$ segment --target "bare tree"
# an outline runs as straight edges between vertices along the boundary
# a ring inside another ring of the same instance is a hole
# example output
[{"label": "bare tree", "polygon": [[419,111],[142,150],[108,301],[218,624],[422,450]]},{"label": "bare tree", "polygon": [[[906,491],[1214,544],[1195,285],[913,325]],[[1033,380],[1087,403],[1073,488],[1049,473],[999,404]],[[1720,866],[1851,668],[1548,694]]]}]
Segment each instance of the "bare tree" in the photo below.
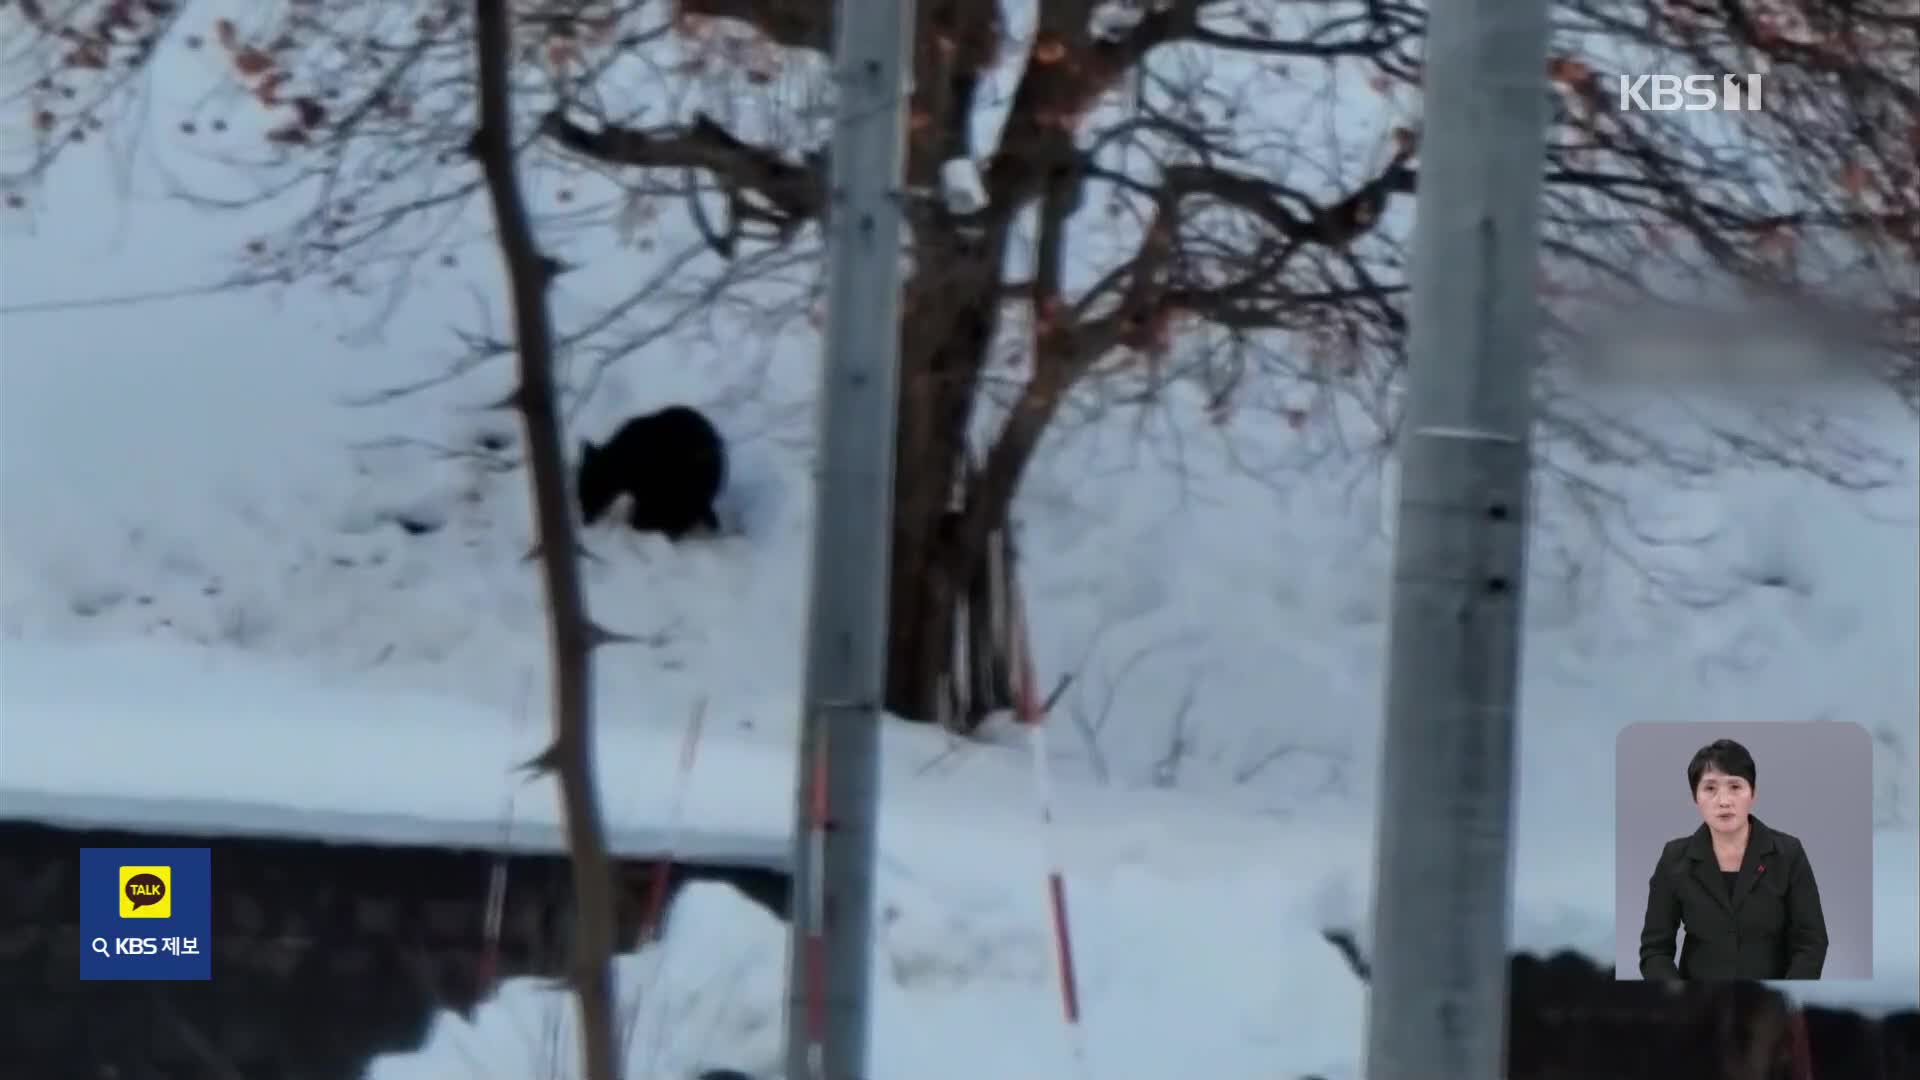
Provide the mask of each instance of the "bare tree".
[{"label": "bare tree", "polygon": [[[1016,36],[997,0],[930,0],[920,5],[907,177],[910,274],[905,286],[887,705],[909,719],[938,718],[968,590],[1041,439],[1073,399],[1153,403],[1171,383],[1198,385],[1219,421],[1273,407],[1295,425],[1311,420],[1274,390],[1303,387],[1315,401],[1356,403],[1390,443],[1404,358],[1407,220],[1418,175],[1423,6],[1408,0],[1061,0],[1042,4]],[[1920,403],[1912,341],[1920,334],[1919,20],[1908,0],[1560,0],[1542,273],[1554,322],[1540,385],[1541,447],[1552,476],[1595,462],[1699,473],[1758,464],[1806,470],[1836,483],[1869,484],[1875,462],[1804,401],[1761,426],[1705,416],[1684,446],[1644,417],[1598,408],[1576,383],[1585,310],[1648,310],[1671,297],[1715,288],[1795,306],[1819,298],[1856,340],[1866,373]],[[251,275],[369,288],[431,262],[483,184],[461,165],[471,86],[448,73],[471,28],[455,0],[291,0],[243,28],[170,0],[16,0],[3,14],[12,87],[39,141],[8,168],[15,201],[71,143],[142,122],[139,72],[165,47],[217,49],[230,78],[167,145],[205,145],[289,209],[285,228],[244,254]],[[546,237],[601,235],[673,212],[698,239],[675,300],[763,313],[769,294],[812,302],[807,272],[825,194],[827,0],[677,0],[670,13],[640,0],[521,0],[513,79],[532,125],[521,167],[554,181],[535,210]],[[1620,109],[1616,74],[1765,71],[1766,111],[1710,116]],[[592,331],[609,358],[653,339],[612,318]],[[980,199],[943,198],[952,180],[972,173]],[[632,303],[658,303],[672,285],[656,281]]]},{"label": "bare tree", "polygon": [[614,949],[613,880],[597,789],[594,756],[592,650],[612,637],[590,620],[580,580],[554,385],[553,333],[547,293],[560,265],[541,251],[518,176],[512,121],[513,16],[508,0],[475,0],[474,42],[478,119],[468,147],[483,175],[511,295],[519,369],[518,384],[506,403],[519,410],[525,426],[528,473],[535,510],[537,552],[547,595],[554,712],[554,740],[530,765],[558,777],[573,875],[574,925],[570,979],[580,1014],[580,1052],[583,1080],[616,1080],[619,1076],[611,968]]}]

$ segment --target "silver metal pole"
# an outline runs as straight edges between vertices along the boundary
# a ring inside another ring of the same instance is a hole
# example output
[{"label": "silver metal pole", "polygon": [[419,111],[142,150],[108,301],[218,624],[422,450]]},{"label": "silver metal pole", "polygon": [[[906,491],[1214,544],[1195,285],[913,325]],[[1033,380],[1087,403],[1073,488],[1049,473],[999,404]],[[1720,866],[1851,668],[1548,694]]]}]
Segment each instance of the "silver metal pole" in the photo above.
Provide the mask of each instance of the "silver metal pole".
[{"label": "silver metal pole", "polygon": [[831,149],[827,234],[830,277],[820,413],[819,463],[792,866],[794,906],[788,963],[787,1076],[792,1080],[865,1080],[868,1075],[870,945],[889,578],[898,351],[902,178],[913,5],[909,0],[839,0],[836,16],[837,123]]},{"label": "silver metal pole", "polygon": [[1413,249],[1409,393],[1400,439],[1401,467],[1374,903],[1373,963],[1364,1074],[1371,1080],[1494,1080],[1504,1075],[1517,687],[1530,475],[1531,386],[1538,341],[1538,226],[1547,115],[1547,4],[1493,0],[1432,0],[1426,51],[1424,120]]}]

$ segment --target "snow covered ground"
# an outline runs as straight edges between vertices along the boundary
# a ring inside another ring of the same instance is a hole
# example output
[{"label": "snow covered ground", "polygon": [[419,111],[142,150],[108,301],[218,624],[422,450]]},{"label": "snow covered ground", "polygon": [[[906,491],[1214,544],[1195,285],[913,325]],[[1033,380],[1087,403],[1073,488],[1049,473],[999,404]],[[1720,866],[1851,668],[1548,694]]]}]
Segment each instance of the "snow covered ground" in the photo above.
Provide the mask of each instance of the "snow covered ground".
[{"label": "snow covered ground", "polygon": [[[1363,990],[1319,931],[1367,920],[1391,474],[1368,459],[1336,457],[1337,416],[1295,428],[1256,410],[1219,429],[1179,398],[1144,423],[1128,414],[1075,428],[1048,446],[1019,503],[1038,660],[1046,677],[1077,676],[1053,727],[1059,823],[1049,837],[1036,827],[1024,744],[1000,735],[967,747],[904,725],[887,732],[875,1074],[1048,1080],[1073,1073],[1056,1002],[1041,875],[1050,842],[1067,872],[1093,1074],[1108,1080],[1166,1080],[1205,1060],[1211,1077],[1352,1076]],[[315,829],[348,810],[489,828],[544,715],[544,647],[522,477],[483,469],[469,452],[512,421],[471,407],[498,395],[497,373],[361,408],[339,402],[438,372],[470,307],[456,275],[420,283],[379,331],[340,340],[336,313],[300,295],[277,307],[254,295],[4,317],[0,322],[0,813],[114,814],[114,798],[217,800],[281,808],[288,828]],[[1915,846],[1920,767],[1915,489],[1910,474],[1888,490],[1848,497],[1789,475],[1731,475],[1697,491],[1621,475],[1642,532],[1701,537],[1684,546],[1615,537],[1611,547],[1558,517],[1543,530],[1529,599],[1515,932],[1519,946],[1612,956],[1612,749],[1619,728],[1638,720],[1853,719],[1877,735],[1876,980],[1794,990],[1816,1000],[1913,1007],[1920,982]],[[601,654],[604,789],[616,829],[655,830],[680,815],[702,842],[774,850],[786,836],[808,528],[813,343],[796,333],[757,335],[764,347],[676,337],[610,376],[576,420],[584,436],[652,404],[685,399],[711,409],[735,443],[739,473],[724,513],[740,534],[683,549],[601,530],[586,572],[595,615],[644,642]],[[678,1077],[700,1062],[763,1069],[777,1057],[782,928],[724,888],[689,888],[665,947],[621,964],[637,1018],[635,1076]],[[209,226],[152,204],[121,221],[57,199],[34,223],[7,222],[0,307],[194,282]],[[377,1062],[378,1080],[536,1076],[569,1005],[535,985],[511,985],[470,1022],[446,1016],[422,1053]],[[1862,402],[1862,428],[1891,454],[1915,454],[1912,418]],[[705,733],[683,806],[674,769],[683,728],[704,707]],[[1648,573],[1678,573],[1717,602],[1691,605],[1648,587]],[[520,797],[517,821],[553,822],[549,792]],[[569,276],[561,301],[577,313],[595,288]],[[496,267],[481,249],[468,279],[489,283]]]}]

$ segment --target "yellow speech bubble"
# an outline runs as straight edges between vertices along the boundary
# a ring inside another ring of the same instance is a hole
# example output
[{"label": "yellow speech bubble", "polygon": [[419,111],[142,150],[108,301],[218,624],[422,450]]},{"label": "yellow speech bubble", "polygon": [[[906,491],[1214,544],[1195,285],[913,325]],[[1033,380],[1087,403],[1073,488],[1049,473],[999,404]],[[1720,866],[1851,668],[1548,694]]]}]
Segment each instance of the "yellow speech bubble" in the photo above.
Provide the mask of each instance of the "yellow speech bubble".
[{"label": "yellow speech bubble", "polygon": [[122,918],[171,918],[171,866],[120,866],[119,871],[119,913]]}]

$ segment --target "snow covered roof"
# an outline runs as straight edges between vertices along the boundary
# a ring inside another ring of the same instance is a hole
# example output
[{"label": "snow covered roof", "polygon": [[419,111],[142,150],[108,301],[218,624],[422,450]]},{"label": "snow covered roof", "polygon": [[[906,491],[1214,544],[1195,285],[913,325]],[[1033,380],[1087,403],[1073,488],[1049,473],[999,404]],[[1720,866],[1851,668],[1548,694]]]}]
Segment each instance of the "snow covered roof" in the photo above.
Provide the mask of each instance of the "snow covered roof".
[{"label": "snow covered roof", "polygon": [[[313,810],[241,801],[59,793],[0,787],[0,821],[26,821],[73,829],[111,829],[172,835],[273,837],[385,845],[556,854],[565,852],[565,835],[559,826],[547,821],[519,822],[506,831],[501,820],[452,820],[376,810]],[[608,830],[609,849],[618,858],[641,860],[669,854],[678,861],[784,870],[789,860],[785,837],[688,829],[614,827]]]}]

